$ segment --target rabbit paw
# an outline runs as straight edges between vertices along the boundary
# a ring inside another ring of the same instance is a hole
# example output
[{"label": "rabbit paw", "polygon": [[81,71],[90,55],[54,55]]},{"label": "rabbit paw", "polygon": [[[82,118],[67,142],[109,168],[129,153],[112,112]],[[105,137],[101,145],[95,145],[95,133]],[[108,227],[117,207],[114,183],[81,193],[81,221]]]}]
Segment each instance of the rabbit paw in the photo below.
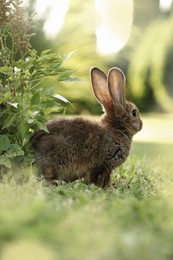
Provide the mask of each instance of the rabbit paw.
[{"label": "rabbit paw", "polygon": [[99,175],[97,181],[97,186],[99,187],[103,187],[101,188],[105,187],[109,187],[112,188],[113,186],[112,185],[111,176],[108,174],[101,175],[103,174]]}]

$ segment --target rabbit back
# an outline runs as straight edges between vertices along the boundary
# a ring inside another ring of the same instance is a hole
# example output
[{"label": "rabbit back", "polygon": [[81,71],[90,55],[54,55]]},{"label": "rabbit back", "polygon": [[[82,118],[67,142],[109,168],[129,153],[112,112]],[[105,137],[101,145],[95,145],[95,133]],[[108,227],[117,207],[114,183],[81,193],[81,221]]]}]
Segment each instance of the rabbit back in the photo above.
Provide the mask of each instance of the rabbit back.
[{"label": "rabbit back", "polygon": [[50,121],[47,125],[49,132],[43,134],[42,130],[38,130],[33,137],[33,144],[35,152],[36,162],[39,168],[40,173],[44,175],[46,179],[60,179],[69,182],[85,176],[87,172],[89,172],[96,160],[98,164],[97,154],[99,153],[98,148],[101,138],[103,135],[103,129],[98,125],[82,119],[59,119]]}]

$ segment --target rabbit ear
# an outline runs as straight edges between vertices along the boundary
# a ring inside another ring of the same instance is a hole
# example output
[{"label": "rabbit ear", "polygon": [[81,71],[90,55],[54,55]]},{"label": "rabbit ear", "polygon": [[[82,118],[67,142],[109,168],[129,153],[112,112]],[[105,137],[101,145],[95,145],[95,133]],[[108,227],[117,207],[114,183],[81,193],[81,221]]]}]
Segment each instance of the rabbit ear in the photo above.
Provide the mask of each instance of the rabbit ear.
[{"label": "rabbit ear", "polygon": [[109,92],[107,80],[107,76],[101,70],[96,67],[93,67],[91,70],[91,78],[92,88],[95,96],[99,103],[100,103],[106,108],[111,106],[112,104],[112,99]]},{"label": "rabbit ear", "polygon": [[108,74],[108,85],[111,97],[112,97],[113,103],[118,103],[124,106],[125,102],[125,92],[124,94],[125,78],[124,73],[118,68],[115,67],[111,69],[110,70]]}]

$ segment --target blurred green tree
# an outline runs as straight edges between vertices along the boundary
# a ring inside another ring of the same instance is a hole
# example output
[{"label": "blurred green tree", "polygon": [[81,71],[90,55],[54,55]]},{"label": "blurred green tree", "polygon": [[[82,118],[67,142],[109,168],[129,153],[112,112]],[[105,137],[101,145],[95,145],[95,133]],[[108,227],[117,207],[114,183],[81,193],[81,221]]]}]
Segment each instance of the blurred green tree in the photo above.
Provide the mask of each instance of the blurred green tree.
[{"label": "blurred green tree", "polygon": [[[171,47],[172,43],[173,25],[173,17],[172,12],[168,12],[166,15],[161,12],[158,0],[146,0],[144,3],[139,0],[134,0],[134,15],[131,36],[128,43],[119,54],[112,55],[111,57],[101,57],[96,53],[95,18],[94,1],[91,0],[82,5],[80,0],[70,1],[70,6],[64,27],[58,38],[57,48],[68,52],[76,49],[77,51],[70,65],[79,67],[79,76],[84,80],[77,85],[75,90],[70,91],[68,86],[65,95],[71,100],[78,105],[77,109],[81,110],[81,106],[93,112],[95,107],[99,109],[94,100],[90,100],[88,76],[88,72],[91,66],[96,65],[106,70],[112,66],[119,66],[127,73],[128,96],[140,106],[143,111],[159,110],[164,111],[173,111],[172,74],[171,70],[172,64],[172,58],[173,52]],[[96,109],[96,112],[100,111]]]},{"label": "blurred green tree", "polygon": [[134,19],[134,24],[130,41],[126,48],[132,48],[129,56],[128,71],[128,82],[130,86],[131,95],[136,97],[137,104],[142,107],[145,111],[156,110],[169,112],[173,112],[173,92],[172,90],[173,78],[172,74],[173,60],[172,40],[173,36],[173,13],[171,10],[166,13],[162,13],[159,8],[159,1],[148,1],[145,4],[138,0],[135,0]]},{"label": "blurred green tree", "polygon": [[73,113],[84,113],[86,112],[99,113],[101,110],[94,97],[91,92],[89,72],[91,67],[96,66],[101,67],[103,70],[106,66],[106,65],[101,57],[97,54],[96,49],[95,22],[95,4],[93,0],[89,0],[81,3],[81,0],[70,0],[69,3],[69,10],[66,16],[65,22],[63,27],[61,31],[58,35],[56,41],[56,48],[61,52],[68,52],[75,51],[72,58],[68,61],[68,65],[75,69],[78,68],[75,74],[82,80],[76,84],[75,82],[76,87],[73,86],[71,89],[64,84],[63,88],[57,91],[67,97],[74,105],[75,109],[70,112]]}]

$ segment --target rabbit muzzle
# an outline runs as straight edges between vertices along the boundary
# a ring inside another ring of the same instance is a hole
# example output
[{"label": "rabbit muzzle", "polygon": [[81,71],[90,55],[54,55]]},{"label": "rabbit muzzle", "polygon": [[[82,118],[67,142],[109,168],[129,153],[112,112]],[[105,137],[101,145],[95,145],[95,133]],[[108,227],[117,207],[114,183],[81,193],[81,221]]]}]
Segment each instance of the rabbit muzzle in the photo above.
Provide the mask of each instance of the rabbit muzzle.
[{"label": "rabbit muzzle", "polygon": [[133,127],[134,133],[135,134],[141,130],[143,126],[143,123],[141,119],[140,120],[140,117],[138,121],[133,123]]}]

